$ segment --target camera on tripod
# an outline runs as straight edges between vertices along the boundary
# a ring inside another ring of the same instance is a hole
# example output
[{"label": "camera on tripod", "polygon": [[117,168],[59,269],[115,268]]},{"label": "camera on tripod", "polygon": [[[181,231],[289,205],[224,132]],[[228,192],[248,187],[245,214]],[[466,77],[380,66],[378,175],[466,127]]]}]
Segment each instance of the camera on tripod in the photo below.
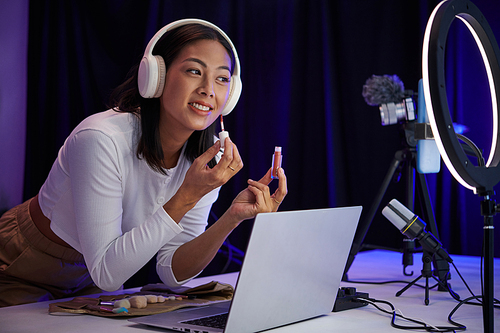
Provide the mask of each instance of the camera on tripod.
[{"label": "camera on tripod", "polygon": [[[406,139],[403,148],[396,152],[393,161],[371,208],[369,212],[368,222],[362,221],[365,229],[371,222],[384,196],[388,186],[395,173],[400,171],[404,166],[407,176],[406,195],[409,207],[413,210],[414,191],[418,190],[419,198],[429,224],[430,232],[437,235],[437,227],[433,212],[424,173],[437,173],[440,169],[440,154],[433,137],[428,120],[423,92],[423,80],[419,81],[417,94],[410,90],[405,90],[403,82],[395,75],[386,75],[380,76],[374,75],[368,79],[363,87],[362,94],[367,104],[373,106],[379,106],[382,126],[401,124]],[[426,279],[434,274],[438,277],[439,290],[447,290],[447,281],[450,277],[449,272],[449,264],[441,257],[432,258],[426,254],[422,258],[426,268]],[[413,253],[417,251],[413,240],[403,242],[403,274],[410,277],[413,273],[406,273],[406,267],[413,264]],[[432,260],[434,267],[434,272],[430,269]],[[415,177],[414,170],[418,171],[419,175]],[[419,181],[418,186],[414,186],[415,180]],[[428,293],[426,293],[426,302],[428,305]],[[436,244],[440,242],[436,240]]]},{"label": "camera on tripod", "polygon": [[[420,173],[436,173],[440,171],[440,154],[433,137],[428,120],[423,93],[422,80],[419,81],[419,93],[415,94],[412,90],[405,90],[403,83],[397,75],[386,75],[380,76],[374,75],[368,79],[363,87],[362,94],[367,104],[373,106],[378,105],[380,110],[381,122],[383,126],[398,124],[404,124],[405,139],[408,146],[416,150],[417,171]],[[417,98],[417,108],[414,106]]]},{"label": "camera on tripod", "polygon": [[413,121],[417,119],[417,114],[415,106],[414,93],[412,90],[405,90],[404,85],[397,75],[386,75],[380,76],[374,75],[368,79],[363,87],[362,95],[368,105],[374,106],[379,105],[382,126],[384,126]]}]

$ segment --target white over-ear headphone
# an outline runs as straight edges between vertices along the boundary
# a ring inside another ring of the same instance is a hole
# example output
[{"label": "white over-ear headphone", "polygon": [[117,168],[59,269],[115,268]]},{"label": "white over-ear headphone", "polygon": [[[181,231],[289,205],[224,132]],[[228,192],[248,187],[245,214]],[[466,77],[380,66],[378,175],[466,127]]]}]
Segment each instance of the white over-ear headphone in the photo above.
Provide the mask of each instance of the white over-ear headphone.
[{"label": "white over-ear headphone", "polygon": [[230,83],[229,93],[227,101],[222,111],[222,115],[227,115],[233,110],[241,94],[242,85],[240,75],[240,64],[237,52],[232,42],[226,34],[218,27],[210,22],[198,19],[183,19],[171,23],[165,26],[156,33],[150,41],[147,46],[140,64],[138,74],[138,87],[141,96],[145,98],[157,98],[161,96],[164,87],[166,71],[164,61],[162,57],[157,55],[152,54],[153,49],[159,39],[168,31],[181,26],[194,23],[207,26],[219,32],[227,41],[231,47],[234,57],[234,68]]}]

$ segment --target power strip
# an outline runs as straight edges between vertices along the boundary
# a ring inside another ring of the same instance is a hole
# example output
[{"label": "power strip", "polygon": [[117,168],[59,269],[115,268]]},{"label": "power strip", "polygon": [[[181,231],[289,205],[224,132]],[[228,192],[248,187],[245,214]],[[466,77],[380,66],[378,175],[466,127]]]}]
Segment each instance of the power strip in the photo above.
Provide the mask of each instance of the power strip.
[{"label": "power strip", "polygon": [[368,303],[358,301],[353,299],[357,297],[367,298],[370,297],[368,293],[361,292],[357,292],[355,287],[341,287],[338,292],[335,304],[334,305],[333,312],[337,312],[350,309],[357,308],[368,305]]}]

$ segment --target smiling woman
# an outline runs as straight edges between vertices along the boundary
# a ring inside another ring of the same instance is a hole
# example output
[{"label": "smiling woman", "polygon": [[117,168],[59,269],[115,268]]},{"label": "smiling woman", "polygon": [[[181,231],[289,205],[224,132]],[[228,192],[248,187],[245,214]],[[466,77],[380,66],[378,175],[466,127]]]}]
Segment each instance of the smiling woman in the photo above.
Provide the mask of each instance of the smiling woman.
[{"label": "smiling woman", "polygon": [[[163,173],[163,152],[160,147],[161,141],[158,125],[160,121],[161,109],[165,108],[165,100],[163,96],[166,78],[170,73],[170,68],[181,52],[185,53],[185,57],[176,62],[186,65],[198,64],[198,68],[184,67],[185,74],[195,74],[203,68],[204,61],[184,52],[184,47],[194,50],[191,44],[201,41],[212,41],[219,45],[225,49],[224,56],[230,57],[230,62],[224,62],[216,65],[229,68],[230,84],[227,100],[220,114],[226,115],[230,113],[238,101],[241,91],[240,65],[236,49],[224,32],[217,27],[205,21],[193,19],[187,19],[174,22],[166,26],[156,33],[148,44],[139,66],[133,69],[130,78],[117,88],[111,97],[111,103],[118,111],[141,114],[142,135],[138,147],[137,154],[143,157],[154,170]],[[215,125],[213,124],[203,130],[194,132],[189,138],[185,152],[188,159],[193,160],[212,145],[215,132]],[[216,163],[215,158],[208,163],[212,168]],[[136,92],[138,88],[140,95]]]},{"label": "smiling woman", "polygon": [[181,285],[199,274],[211,261],[226,238],[242,221],[253,217],[258,213],[275,211],[288,192],[284,170],[279,170],[279,184],[275,193],[271,194],[268,185],[272,180],[270,170],[258,181],[248,180],[248,186],[238,194],[226,212],[206,231],[208,215],[221,187],[244,166],[236,146],[228,137],[222,154],[221,144],[215,136],[215,120],[221,115],[226,115],[234,108],[241,91],[239,63],[235,49],[228,37],[217,27],[205,21],[189,19],[174,22],[160,30],[149,43],[141,63],[132,69],[130,77],[112,94],[111,109],[92,115],[79,124],[66,140],[45,182],[37,196],[6,213],[0,219],[0,244],[6,244],[0,251],[0,306],[10,305],[96,292],[95,287],[114,291],[157,254],[157,271],[161,280],[170,287]]}]

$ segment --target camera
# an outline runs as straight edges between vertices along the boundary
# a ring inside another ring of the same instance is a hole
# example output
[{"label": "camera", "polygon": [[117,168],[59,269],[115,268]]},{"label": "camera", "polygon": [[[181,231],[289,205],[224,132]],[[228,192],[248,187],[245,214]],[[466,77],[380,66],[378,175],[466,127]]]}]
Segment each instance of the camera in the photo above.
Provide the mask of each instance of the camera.
[{"label": "camera", "polygon": [[368,79],[363,87],[362,94],[367,104],[374,106],[378,105],[380,110],[381,122],[383,126],[406,122],[414,121],[417,117],[413,91],[404,89],[403,83],[397,75],[386,75],[380,76],[374,75]]}]

